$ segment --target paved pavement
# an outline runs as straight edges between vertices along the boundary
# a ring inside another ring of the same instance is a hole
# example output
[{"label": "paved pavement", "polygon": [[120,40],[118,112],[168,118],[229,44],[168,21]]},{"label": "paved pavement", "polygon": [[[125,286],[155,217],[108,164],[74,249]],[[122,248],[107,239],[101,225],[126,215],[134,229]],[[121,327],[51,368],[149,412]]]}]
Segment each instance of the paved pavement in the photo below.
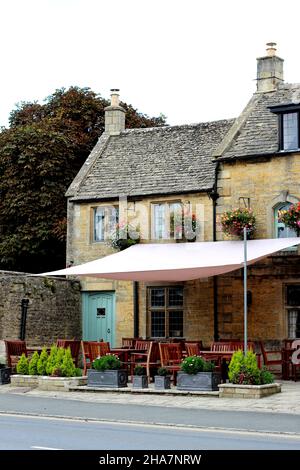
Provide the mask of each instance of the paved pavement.
[{"label": "paved pavement", "polygon": [[143,393],[133,394],[114,392],[105,392],[101,391],[92,393],[76,391],[72,392],[50,392],[18,387],[18,388],[7,385],[0,386],[0,393],[13,394],[26,394],[27,396],[56,398],[94,403],[111,403],[152,406],[159,406],[171,408],[218,410],[223,410],[276,413],[286,413],[300,415],[300,382],[282,381],[282,392],[260,399],[237,399],[200,396],[192,396],[160,395]]}]

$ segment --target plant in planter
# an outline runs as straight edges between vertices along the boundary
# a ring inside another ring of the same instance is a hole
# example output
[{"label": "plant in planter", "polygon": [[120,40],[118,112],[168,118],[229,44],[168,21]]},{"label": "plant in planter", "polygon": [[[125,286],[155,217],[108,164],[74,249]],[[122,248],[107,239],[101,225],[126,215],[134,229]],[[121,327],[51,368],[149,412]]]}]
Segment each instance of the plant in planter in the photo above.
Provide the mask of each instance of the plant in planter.
[{"label": "plant in planter", "polygon": [[134,228],[130,224],[126,224],[121,222],[116,225],[116,229],[111,235],[109,241],[109,245],[116,249],[118,249],[121,251],[127,248],[140,242],[140,236],[139,227]]},{"label": "plant in planter", "polygon": [[107,387],[114,388],[127,387],[128,375],[126,370],[122,369],[122,364],[118,357],[114,355],[110,354],[105,356],[100,357],[94,360],[92,364],[92,369],[87,370],[87,382],[88,386],[97,387]]},{"label": "plant in planter", "polygon": [[266,368],[260,369],[257,364],[256,356],[252,351],[248,351],[245,357],[242,351],[238,351],[233,354],[229,367],[228,375],[230,383],[223,384],[219,385],[220,397],[231,398],[261,398],[281,391],[281,385],[274,382],[274,376]]},{"label": "plant in planter", "polygon": [[156,374],[154,378],[155,382],[155,389],[162,390],[171,388],[171,382],[170,373],[166,368],[162,367],[160,367],[157,371],[157,376]]},{"label": "plant in planter", "polygon": [[218,390],[218,386],[221,382],[221,373],[213,371],[215,367],[213,363],[206,361],[200,356],[189,356],[182,361],[181,366],[181,372],[178,372],[177,379],[177,390],[186,390],[213,391]]},{"label": "plant in planter", "polygon": [[254,215],[252,209],[244,208],[237,208],[233,210],[224,212],[221,217],[221,222],[222,230],[225,234],[237,236],[243,239],[243,233],[245,226],[247,230],[247,237],[251,238],[256,228],[256,220]]},{"label": "plant in planter", "polygon": [[23,375],[28,375],[29,373],[29,361],[28,356],[27,358],[23,352],[17,364],[16,369],[17,373]]},{"label": "plant in planter", "polygon": [[7,367],[6,366],[5,364],[0,361],[0,385],[5,384],[9,384],[10,382],[11,368]]},{"label": "plant in planter", "polygon": [[278,211],[278,221],[285,224],[285,226],[292,229],[296,232],[298,238],[300,235],[300,202],[297,203],[290,206],[288,210],[282,210]]},{"label": "plant in planter", "polygon": [[132,384],[133,388],[148,388],[148,377],[147,377],[145,368],[139,365],[138,365],[134,367],[133,382]]},{"label": "plant in planter", "polygon": [[256,355],[252,351],[248,351],[245,357],[242,351],[236,351],[233,355],[229,365],[228,376],[230,382],[234,384],[253,385],[262,385],[269,384],[274,382],[274,375],[265,368],[259,369],[257,362]]}]

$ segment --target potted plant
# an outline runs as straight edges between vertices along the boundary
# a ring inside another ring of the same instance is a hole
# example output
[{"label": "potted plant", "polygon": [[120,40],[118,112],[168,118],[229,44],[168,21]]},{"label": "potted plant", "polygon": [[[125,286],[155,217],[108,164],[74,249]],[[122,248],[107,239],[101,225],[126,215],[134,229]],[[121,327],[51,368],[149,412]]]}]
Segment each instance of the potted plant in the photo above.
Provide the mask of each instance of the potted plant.
[{"label": "potted plant", "polygon": [[300,202],[297,203],[290,206],[288,210],[279,210],[278,213],[278,221],[285,224],[285,226],[292,229],[296,232],[298,238],[300,235]]},{"label": "potted plant", "polygon": [[0,360],[0,384],[6,384],[10,383],[10,380],[11,368],[5,366],[7,365],[4,364],[4,360],[3,363],[1,358]]},{"label": "potted plant", "polygon": [[111,233],[109,240],[109,245],[116,249],[118,249],[121,251],[127,248],[140,242],[140,236],[139,227],[134,228],[130,224],[126,224],[121,222],[116,225],[116,230]]},{"label": "potted plant", "polygon": [[239,350],[234,353],[230,362],[228,372],[229,384],[223,384],[219,385],[220,393],[220,397],[258,398],[282,391],[281,390],[280,385],[275,383],[274,382],[274,375],[265,368],[259,369],[255,353],[253,353],[250,349],[245,356],[243,351]]},{"label": "potted plant", "polygon": [[166,368],[162,367],[160,367],[157,372],[157,376],[156,374],[154,378],[155,389],[162,390],[166,389],[170,389],[171,387],[170,373]]},{"label": "potted plant", "polygon": [[223,232],[228,235],[233,235],[242,238],[245,226],[247,230],[247,238],[251,238],[256,228],[256,220],[254,215],[252,209],[244,208],[236,208],[236,209],[223,213],[221,217],[221,224]]},{"label": "potted plant", "polygon": [[94,360],[92,364],[92,369],[87,370],[87,385],[93,387],[99,387],[114,388],[127,387],[128,375],[127,371],[122,368],[122,364],[118,357],[109,353],[108,355],[100,357]]},{"label": "potted plant", "polygon": [[135,365],[134,372],[132,386],[134,388],[148,388],[148,378],[145,372],[145,368],[139,365],[137,365],[136,367]]},{"label": "potted plant", "polygon": [[181,370],[177,376],[177,389],[180,390],[205,391],[214,391],[218,390],[218,386],[221,382],[221,373],[213,371],[215,367],[213,363],[206,361],[199,356],[189,356],[182,361],[181,366]]}]

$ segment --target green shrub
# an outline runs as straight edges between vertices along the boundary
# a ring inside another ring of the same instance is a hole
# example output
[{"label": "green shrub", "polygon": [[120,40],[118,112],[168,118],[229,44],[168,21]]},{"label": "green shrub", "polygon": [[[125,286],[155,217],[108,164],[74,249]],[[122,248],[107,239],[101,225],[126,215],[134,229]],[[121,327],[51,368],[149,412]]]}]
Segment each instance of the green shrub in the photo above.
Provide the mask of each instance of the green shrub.
[{"label": "green shrub", "polygon": [[158,368],[157,373],[157,375],[162,376],[166,376],[171,375],[170,371],[163,367],[159,367],[161,368]]},{"label": "green shrub", "polygon": [[215,364],[209,361],[204,361],[204,366],[203,371],[206,372],[213,372],[215,368]]},{"label": "green shrub", "polygon": [[58,351],[58,347],[55,345],[54,344],[51,348],[49,358],[48,356],[46,367],[46,371],[47,375],[52,375],[55,368],[56,368]]},{"label": "green shrub", "polygon": [[39,356],[38,351],[35,351],[31,358],[29,362],[29,366],[28,371],[29,375],[38,375],[37,369],[38,359],[39,361]]},{"label": "green shrub", "polygon": [[135,376],[139,376],[146,375],[145,368],[140,365],[136,365],[138,366],[135,366],[134,370],[134,374]]},{"label": "green shrub", "polygon": [[236,384],[255,385],[259,385],[274,382],[274,378],[272,374],[264,368],[265,369],[260,370],[257,364],[256,355],[252,351],[248,351],[245,357],[242,351],[238,351],[233,354],[231,361],[229,365],[228,377],[230,382]]},{"label": "green shrub", "polygon": [[122,364],[118,357],[117,357],[113,355],[108,355],[100,357],[94,360],[92,366],[95,370],[101,371],[108,370],[115,370],[120,369]]},{"label": "green shrub", "polygon": [[16,369],[17,373],[23,375],[28,375],[29,365],[29,360],[25,355],[23,352],[17,364]]},{"label": "green shrub", "polygon": [[38,360],[37,365],[37,374],[40,375],[47,375],[46,370],[47,363],[48,359],[48,354],[46,348],[43,348]]},{"label": "green shrub", "polygon": [[57,368],[60,368],[61,370],[62,376],[65,377],[73,377],[75,374],[75,368],[73,360],[71,353],[70,348],[68,348],[64,350],[64,356],[63,360],[62,365]]},{"label": "green shrub", "polygon": [[260,373],[261,383],[262,384],[269,384],[274,382],[274,376],[271,372],[266,369],[266,367],[263,367]]},{"label": "green shrub", "polygon": [[181,370],[189,374],[195,374],[203,371],[205,366],[205,362],[204,359],[198,356],[189,356],[182,361],[181,366]]},{"label": "green shrub", "polygon": [[55,366],[52,370],[51,376],[54,377],[63,377],[63,373],[61,368],[59,367],[55,368]]},{"label": "green shrub", "polygon": [[82,375],[82,370],[79,368],[75,368],[75,371],[74,376],[77,377],[81,377]]}]

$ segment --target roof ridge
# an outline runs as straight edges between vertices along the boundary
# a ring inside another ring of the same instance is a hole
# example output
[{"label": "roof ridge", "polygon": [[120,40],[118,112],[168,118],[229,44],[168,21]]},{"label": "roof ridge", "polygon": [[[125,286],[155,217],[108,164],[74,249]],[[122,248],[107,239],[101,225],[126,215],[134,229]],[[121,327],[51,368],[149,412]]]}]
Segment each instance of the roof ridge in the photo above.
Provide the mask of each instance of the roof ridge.
[{"label": "roof ridge", "polygon": [[236,118],[227,118],[229,119],[224,119],[208,121],[196,123],[182,124],[171,125],[161,126],[142,128],[134,128],[126,129],[119,134],[122,135],[129,133],[142,133],[159,131],[164,130],[170,130],[185,129],[199,127],[206,125],[211,125],[215,123],[222,124],[220,123],[225,124],[229,122],[234,122]]}]

